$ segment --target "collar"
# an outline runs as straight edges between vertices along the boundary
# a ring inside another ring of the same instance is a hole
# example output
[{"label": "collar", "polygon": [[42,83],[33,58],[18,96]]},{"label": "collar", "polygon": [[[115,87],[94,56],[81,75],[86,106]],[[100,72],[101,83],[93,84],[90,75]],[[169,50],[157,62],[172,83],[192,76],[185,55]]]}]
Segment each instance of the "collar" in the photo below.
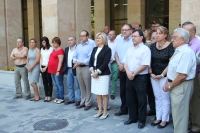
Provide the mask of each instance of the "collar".
[{"label": "collar", "polygon": [[111,40],[107,40],[111,43],[114,43],[116,42],[116,39],[115,39],[111,42]]},{"label": "collar", "polygon": [[89,43],[89,41],[86,41],[84,44],[81,42],[82,45],[88,45]]},{"label": "collar", "polygon": [[143,42],[141,43],[136,46],[133,44],[134,48],[138,48],[142,46],[144,43]]},{"label": "collar", "polygon": [[175,51],[181,51],[185,49],[187,46],[188,48],[188,44],[184,44],[180,46],[175,49]]},{"label": "collar", "polygon": [[194,43],[198,38],[195,37],[195,38],[191,40],[188,44],[190,47],[193,43],[194,45]]},{"label": "collar", "polygon": [[132,39],[132,35],[130,35],[128,39],[124,39],[124,36],[123,39],[125,41],[130,41],[128,40]]}]

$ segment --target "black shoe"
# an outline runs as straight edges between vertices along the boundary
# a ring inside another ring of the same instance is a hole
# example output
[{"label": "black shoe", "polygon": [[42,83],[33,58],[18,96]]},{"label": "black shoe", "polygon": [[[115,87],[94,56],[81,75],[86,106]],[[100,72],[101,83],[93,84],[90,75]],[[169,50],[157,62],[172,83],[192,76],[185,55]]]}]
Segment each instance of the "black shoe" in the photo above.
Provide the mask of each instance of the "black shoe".
[{"label": "black shoe", "polygon": [[114,114],[116,116],[127,115],[129,113],[120,111]]},{"label": "black shoe", "polygon": [[165,128],[168,124],[168,122],[166,122],[166,124],[164,126],[160,125],[157,126],[158,130],[159,129]]},{"label": "black shoe", "polygon": [[28,100],[32,97],[30,96],[26,96],[25,99]]},{"label": "black shoe", "polygon": [[187,133],[200,133],[200,132],[196,132],[191,130]]},{"label": "black shoe", "polygon": [[13,99],[18,99],[23,97],[21,96],[17,96],[13,97]]},{"label": "black shoe", "polygon": [[49,100],[44,99],[44,102],[47,102]]},{"label": "black shoe", "polygon": [[115,99],[115,95],[111,95],[111,99],[114,100]]},{"label": "black shoe", "polygon": [[79,106],[80,105],[80,101],[79,101],[75,103],[75,106]]},{"label": "black shoe", "polygon": [[145,127],[145,123],[143,122],[139,122],[138,124],[138,128],[141,129]]},{"label": "black shoe", "polygon": [[147,116],[151,116],[156,114],[154,110],[149,110],[149,113],[148,111]]},{"label": "black shoe", "polygon": [[151,126],[156,126],[160,124],[161,122],[160,120],[158,123],[153,122],[152,121]]},{"label": "black shoe", "polygon": [[63,104],[68,105],[76,102],[73,101],[68,101]]},{"label": "black shoe", "polygon": [[129,119],[128,121],[124,122],[124,125],[128,125],[132,123],[136,123],[138,121],[136,120],[137,121],[131,120]]}]

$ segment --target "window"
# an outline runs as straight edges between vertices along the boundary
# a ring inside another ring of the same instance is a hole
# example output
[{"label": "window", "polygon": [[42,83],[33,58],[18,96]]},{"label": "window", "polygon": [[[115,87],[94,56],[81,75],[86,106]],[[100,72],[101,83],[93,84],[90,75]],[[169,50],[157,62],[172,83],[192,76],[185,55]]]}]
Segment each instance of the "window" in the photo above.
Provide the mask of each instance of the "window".
[{"label": "window", "polygon": [[121,28],[126,22],[127,24],[127,0],[111,0],[110,4],[111,14],[110,12],[111,22],[111,29],[115,30],[117,34],[120,34],[121,32]]},{"label": "window", "polygon": [[158,22],[162,24],[164,26],[168,28],[169,24],[169,0],[146,0],[146,27],[149,28],[152,23],[154,23]]},{"label": "window", "polygon": [[28,23],[27,8],[27,0],[22,0],[22,16],[23,30],[22,30],[24,41],[24,45],[27,47],[29,47],[28,32]]}]

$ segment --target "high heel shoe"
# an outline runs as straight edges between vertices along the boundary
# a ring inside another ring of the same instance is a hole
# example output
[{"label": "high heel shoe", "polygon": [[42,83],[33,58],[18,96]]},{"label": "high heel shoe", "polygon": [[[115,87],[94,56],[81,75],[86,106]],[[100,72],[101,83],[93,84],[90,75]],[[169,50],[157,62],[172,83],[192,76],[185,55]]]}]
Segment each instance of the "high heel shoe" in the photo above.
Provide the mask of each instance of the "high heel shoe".
[{"label": "high heel shoe", "polygon": [[109,114],[107,113],[104,117],[103,115],[99,118],[102,120],[107,118]]},{"label": "high heel shoe", "polygon": [[152,121],[151,126],[156,126],[160,124],[161,122],[160,120],[158,123],[153,122]]},{"label": "high heel shoe", "polygon": [[98,117],[102,116],[103,112],[99,114],[98,113],[92,116],[95,118],[99,118]]}]

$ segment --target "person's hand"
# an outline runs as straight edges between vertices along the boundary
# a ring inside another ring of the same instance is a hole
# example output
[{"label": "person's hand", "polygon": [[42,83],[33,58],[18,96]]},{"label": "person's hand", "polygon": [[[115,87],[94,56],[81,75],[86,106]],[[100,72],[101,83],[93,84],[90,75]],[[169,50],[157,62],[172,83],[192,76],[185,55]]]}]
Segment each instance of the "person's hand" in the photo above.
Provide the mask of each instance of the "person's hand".
[{"label": "person's hand", "polygon": [[32,68],[31,66],[28,66],[27,70],[28,68],[28,72],[29,72],[33,69]]},{"label": "person's hand", "polygon": [[98,78],[98,72],[92,72],[91,76],[94,78]]},{"label": "person's hand", "polygon": [[59,76],[60,72],[56,72],[56,76]]},{"label": "person's hand", "polygon": [[43,72],[43,68],[40,67],[40,71]]},{"label": "person's hand", "polygon": [[76,67],[80,66],[80,63],[79,62],[75,62],[73,68],[71,69],[75,69]]},{"label": "person's hand", "polygon": [[157,80],[156,77],[156,75],[152,73],[150,76],[154,79],[152,80]]},{"label": "person's hand", "polygon": [[153,77],[158,80],[162,78],[162,76],[161,75],[157,75]]},{"label": "person's hand", "polygon": [[128,73],[127,71],[127,76],[129,80],[133,80],[134,79],[134,75],[129,71]]},{"label": "person's hand", "polygon": [[120,70],[121,72],[124,68],[123,64],[122,64],[118,65],[119,72]]},{"label": "person's hand", "polygon": [[170,91],[169,87],[168,89],[168,84],[167,81],[163,87],[163,91],[166,92]]}]

